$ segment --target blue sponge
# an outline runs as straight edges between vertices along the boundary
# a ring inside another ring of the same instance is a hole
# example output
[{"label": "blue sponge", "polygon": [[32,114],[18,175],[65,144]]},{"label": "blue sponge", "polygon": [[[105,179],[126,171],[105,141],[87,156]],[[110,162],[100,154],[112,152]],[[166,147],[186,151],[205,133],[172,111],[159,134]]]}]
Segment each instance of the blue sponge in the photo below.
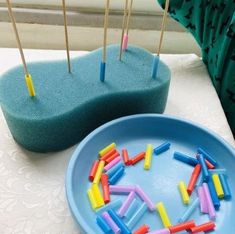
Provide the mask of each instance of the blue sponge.
[{"label": "blue sponge", "polygon": [[118,61],[119,46],[114,45],[107,47],[107,53],[106,76],[105,82],[101,82],[99,77],[102,52],[101,48],[86,55],[72,60],[72,74],[67,73],[67,61],[61,61],[30,63],[28,67],[33,79],[36,92],[36,97],[30,98],[25,84],[22,66],[17,67],[4,74],[0,79],[0,104],[10,130],[15,140],[21,145],[29,150],[39,152],[46,152],[62,150],[77,143],[91,131],[102,124],[115,118],[127,115],[141,113],[163,113],[167,99],[170,80],[170,71],[166,65],[160,62],[157,79],[152,79],[151,74],[153,55],[147,51],[138,47],[130,46],[123,56],[123,61]]}]

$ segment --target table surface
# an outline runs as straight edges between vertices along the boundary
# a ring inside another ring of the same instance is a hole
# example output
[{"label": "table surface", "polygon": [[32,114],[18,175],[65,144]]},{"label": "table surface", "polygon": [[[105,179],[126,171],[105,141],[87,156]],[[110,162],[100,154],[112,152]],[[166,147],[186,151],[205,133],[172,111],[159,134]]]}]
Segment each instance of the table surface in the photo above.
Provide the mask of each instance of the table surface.
[{"label": "table surface", "polygon": [[[11,135],[0,109],[0,226],[1,234],[69,234],[78,234],[79,230],[72,218],[66,201],[65,192],[64,180],[68,162],[76,146],[74,146],[64,151],[55,153],[43,154],[33,153],[25,150],[16,144]],[[185,55],[162,55],[161,58],[170,68],[172,72],[172,78],[167,106],[165,112],[167,114],[182,117],[202,125],[214,131],[234,146],[235,143],[224,113],[219,100],[208,75],[206,68],[198,56],[191,54]],[[66,58],[66,51],[25,50],[26,61],[32,61],[62,59]],[[0,49],[0,75],[10,68],[20,63],[20,57],[17,49]],[[72,57],[86,54],[88,52],[71,52]]]}]

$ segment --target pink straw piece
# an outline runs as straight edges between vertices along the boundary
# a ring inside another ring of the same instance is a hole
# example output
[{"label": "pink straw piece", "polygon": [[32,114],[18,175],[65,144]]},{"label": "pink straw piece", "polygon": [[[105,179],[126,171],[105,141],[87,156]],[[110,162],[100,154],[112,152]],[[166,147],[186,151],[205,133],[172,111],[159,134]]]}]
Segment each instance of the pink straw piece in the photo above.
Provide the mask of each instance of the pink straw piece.
[{"label": "pink straw piece", "polygon": [[207,201],[205,195],[205,193],[203,187],[198,187],[198,195],[200,203],[200,209],[202,213],[208,214],[208,210]]},{"label": "pink straw piece", "polygon": [[214,207],[211,196],[209,190],[207,183],[203,183],[203,188],[205,196],[207,203],[208,210],[210,219],[213,220],[215,220],[216,216],[215,208]]},{"label": "pink straw piece", "polygon": [[161,230],[154,231],[147,233],[150,234],[170,234],[170,233],[169,229],[163,229]]},{"label": "pink straw piece", "polygon": [[123,217],[133,201],[135,197],[135,192],[134,191],[130,192],[130,193],[127,198],[123,203],[119,210],[118,211],[118,215],[121,217]]},{"label": "pink straw piece", "polygon": [[150,210],[150,211],[154,211],[155,210],[155,206],[148,196],[147,195],[140,187],[141,186],[136,186],[135,190],[136,192],[139,196],[147,205]]},{"label": "pink straw piece", "polygon": [[104,212],[102,215],[102,216],[105,220],[106,222],[110,227],[114,233],[115,234],[120,234],[121,232],[120,228],[119,228],[108,213],[109,212]]},{"label": "pink straw piece", "polygon": [[122,50],[125,51],[127,49],[128,45],[128,41],[129,39],[127,34],[125,34],[123,38]]},{"label": "pink straw piece", "polygon": [[118,163],[121,161],[121,156],[117,157],[109,163],[104,167],[104,171],[106,172],[112,168]]},{"label": "pink straw piece", "polygon": [[135,186],[123,185],[124,186],[120,185],[110,185],[109,190],[110,188],[110,193],[113,194],[127,194],[133,191],[135,191]]}]

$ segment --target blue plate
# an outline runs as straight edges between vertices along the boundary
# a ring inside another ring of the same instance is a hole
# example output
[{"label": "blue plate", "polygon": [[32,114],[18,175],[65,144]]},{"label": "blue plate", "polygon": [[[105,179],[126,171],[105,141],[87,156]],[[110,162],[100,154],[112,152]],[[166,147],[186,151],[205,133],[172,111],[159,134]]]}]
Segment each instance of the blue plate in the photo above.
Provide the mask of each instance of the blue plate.
[{"label": "blue plate", "polygon": [[[190,155],[194,155],[198,147],[202,147],[210,153],[218,160],[220,169],[226,167],[232,194],[235,194],[235,182],[234,178],[235,170],[235,151],[230,145],[217,135],[210,131],[190,122],[170,116],[151,114],[144,114],[125,117],[110,122],[100,127],[87,136],[79,145],[73,155],[69,164],[66,177],[66,189],[68,202],[72,213],[75,219],[84,233],[93,234],[97,234],[102,233],[96,223],[96,215],[92,210],[89,203],[86,192],[90,185],[88,178],[89,171],[92,164],[93,160],[97,159],[97,152],[105,146],[115,141],[120,152],[123,147],[127,148],[131,156],[145,150],[147,142],[157,146],[166,141],[173,143],[170,150],[158,156],[153,156],[151,171],[144,171],[142,161],[135,166],[126,167],[125,176],[117,183],[121,185],[140,185],[153,201],[155,203],[160,201],[164,202],[172,224],[176,224],[181,215],[186,208],[182,203],[180,195],[177,186],[181,179],[188,183],[193,168],[173,159],[173,151],[179,151]],[[211,233],[227,234],[234,233],[235,227],[234,217],[235,211],[235,205],[233,200],[228,201],[221,201],[221,209],[217,212],[216,225],[216,230]],[[156,212],[150,213],[149,211],[136,226],[143,224],[149,224],[152,230],[163,228],[161,222]],[[209,220],[207,215],[201,215],[198,207],[191,218],[200,224]],[[124,200],[126,196],[118,196]],[[117,196],[112,196],[115,200]]]}]

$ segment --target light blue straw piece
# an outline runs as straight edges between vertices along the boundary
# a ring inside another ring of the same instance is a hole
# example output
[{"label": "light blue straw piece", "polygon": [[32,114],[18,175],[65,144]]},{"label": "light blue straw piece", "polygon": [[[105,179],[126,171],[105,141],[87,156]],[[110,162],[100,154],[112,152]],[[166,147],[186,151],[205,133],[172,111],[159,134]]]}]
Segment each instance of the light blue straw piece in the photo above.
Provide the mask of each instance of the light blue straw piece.
[{"label": "light blue straw piece", "polygon": [[232,195],[231,196],[231,191],[227,180],[227,176],[223,174],[219,174],[219,178],[221,182],[223,188],[224,194],[224,199],[227,200],[231,199]]},{"label": "light blue straw piece", "polygon": [[195,186],[198,187],[202,185],[203,181],[202,171],[201,173],[200,171],[200,173]]},{"label": "light blue straw piece", "polygon": [[114,209],[120,208],[121,204],[122,206],[122,200],[120,199],[116,199],[118,200],[115,200],[111,202],[97,210],[96,211],[97,214],[102,214],[102,213],[111,209],[116,210]]},{"label": "light blue straw piece", "polygon": [[147,207],[146,203],[142,203],[138,210],[137,210],[128,222],[127,224],[128,228],[132,230],[138,222],[144,215],[147,211],[148,209],[148,205]]},{"label": "light blue straw piece", "polygon": [[228,170],[224,169],[220,168],[222,169],[209,169],[209,172],[211,175],[216,174],[225,174],[228,172],[226,171]]},{"label": "light blue straw piece", "polygon": [[121,167],[124,167],[124,165],[122,161],[120,162],[113,167],[109,170],[106,172],[106,173],[110,179]]},{"label": "light blue straw piece", "polygon": [[154,79],[158,78],[157,77],[158,70],[159,62],[160,59],[158,55],[154,55],[152,69],[152,73],[151,77]]},{"label": "light blue straw piece", "polygon": [[185,221],[189,220],[190,217],[195,210],[199,205],[200,201],[199,203],[199,198],[197,197],[186,210],[179,220],[178,222],[180,223],[187,222]]},{"label": "light blue straw piece", "polygon": [[124,215],[127,219],[128,220],[133,216],[138,207],[140,202],[136,199],[134,199],[130,206]]},{"label": "light blue straw piece", "polygon": [[106,67],[106,63],[105,62],[101,62],[100,67],[100,81],[103,82],[105,81],[105,75]]}]

